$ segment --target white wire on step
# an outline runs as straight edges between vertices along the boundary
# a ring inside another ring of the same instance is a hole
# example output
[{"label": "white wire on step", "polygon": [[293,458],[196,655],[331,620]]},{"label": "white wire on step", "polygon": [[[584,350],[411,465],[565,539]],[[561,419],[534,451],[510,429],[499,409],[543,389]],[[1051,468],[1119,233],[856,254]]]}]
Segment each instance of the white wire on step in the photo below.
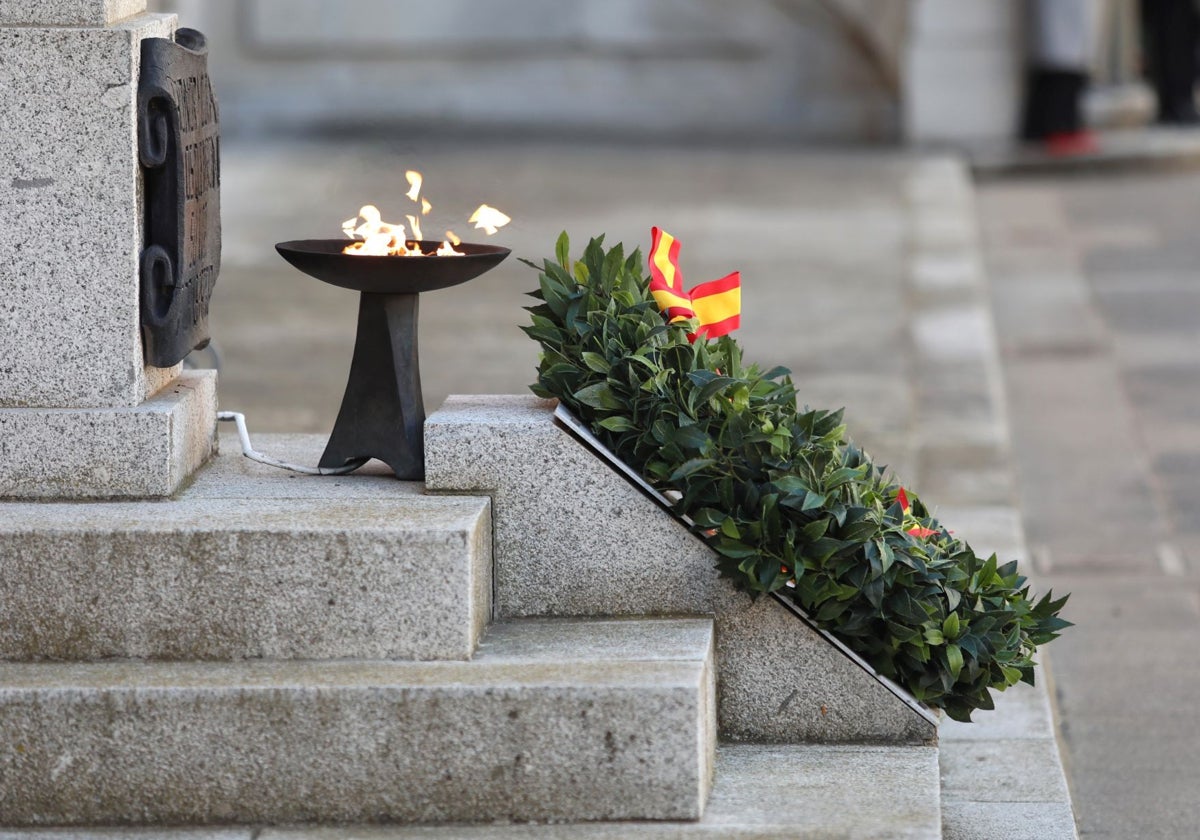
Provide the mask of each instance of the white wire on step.
[{"label": "white wire on step", "polygon": [[226,411],[218,411],[217,416],[218,421],[235,422],[244,456],[252,460],[271,466],[309,475],[340,475],[350,473],[364,464],[367,459],[359,459],[338,467],[330,468],[316,467],[316,468],[284,462],[254,450],[250,441],[244,415],[238,412]]}]

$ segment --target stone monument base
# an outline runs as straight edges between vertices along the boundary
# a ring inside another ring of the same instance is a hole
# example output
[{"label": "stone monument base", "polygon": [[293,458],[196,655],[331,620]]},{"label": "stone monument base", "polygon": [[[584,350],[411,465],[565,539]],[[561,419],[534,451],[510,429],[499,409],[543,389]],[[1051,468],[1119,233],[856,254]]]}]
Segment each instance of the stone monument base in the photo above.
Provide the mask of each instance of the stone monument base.
[{"label": "stone monument base", "polygon": [[139,405],[130,407],[83,408],[0,408],[0,498],[55,499],[166,497],[172,495],[214,453],[216,420],[216,371],[186,371]]}]

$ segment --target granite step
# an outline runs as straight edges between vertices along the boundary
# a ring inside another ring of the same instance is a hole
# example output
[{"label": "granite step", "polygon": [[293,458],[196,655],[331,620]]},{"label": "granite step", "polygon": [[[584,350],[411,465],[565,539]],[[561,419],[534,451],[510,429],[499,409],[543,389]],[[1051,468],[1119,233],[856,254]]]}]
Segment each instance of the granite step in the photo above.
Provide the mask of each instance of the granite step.
[{"label": "granite step", "polygon": [[[938,826],[935,748],[843,745],[777,746],[722,744],[716,751],[716,781],[703,819],[693,822],[611,822],[603,823],[411,826],[355,825],[264,828],[249,826],[202,829],[0,829],[0,840],[289,840],[565,840],[771,840],[894,840],[931,840],[940,837]],[[1002,828],[998,833],[968,835],[989,838],[1007,836]]]},{"label": "granite step", "polygon": [[707,619],[529,620],[494,625],[472,662],[268,661],[233,663],[9,663],[0,668],[0,825],[166,825],[337,822],[431,822],[607,820],[694,820],[701,815],[711,784],[715,731],[712,623]]},{"label": "granite step", "polygon": [[552,825],[528,825],[281,828],[264,830],[256,836],[261,840],[484,840],[687,840],[691,838],[746,840],[934,840],[941,837],[937,748],[876,745],[769,745],[723,744],[717,749],[715,785],[703,818],[696,822],[628,822]]},{"label": "granite step", "polygon": [[[184,493],[170,500],[0,504],[0,660],[90,661],[111,658],[198,660],[371,658],[390,659],[469,659],[491,615],[492,571],[490,500],[479,495],[454,498],[425,496],[423,485],[376,474],[335,477],[303,476],[255,464],[227,445]],[[323,438],[263,438],[270,452],[305,463],[315,463]]]}]

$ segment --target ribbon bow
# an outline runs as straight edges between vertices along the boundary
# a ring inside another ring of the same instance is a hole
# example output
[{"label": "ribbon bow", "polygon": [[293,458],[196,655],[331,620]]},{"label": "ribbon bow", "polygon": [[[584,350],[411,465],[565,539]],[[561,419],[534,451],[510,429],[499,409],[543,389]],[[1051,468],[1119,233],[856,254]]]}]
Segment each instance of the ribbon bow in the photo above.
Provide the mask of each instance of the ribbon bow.
[{"label": "ribbon bow", "polygon": [[649,262],[651,277],[650,287],[651,294],[671,323],[694,319],[700,322],[695,332],[688,335],[692,342],[701,337],[716,338],[727,334],[740,327],[740,272],[735,271],[720,279],[699,284],[689,292],[684,290],[682,276],[678,266],[680,243],[674,237],[654,226]]}]

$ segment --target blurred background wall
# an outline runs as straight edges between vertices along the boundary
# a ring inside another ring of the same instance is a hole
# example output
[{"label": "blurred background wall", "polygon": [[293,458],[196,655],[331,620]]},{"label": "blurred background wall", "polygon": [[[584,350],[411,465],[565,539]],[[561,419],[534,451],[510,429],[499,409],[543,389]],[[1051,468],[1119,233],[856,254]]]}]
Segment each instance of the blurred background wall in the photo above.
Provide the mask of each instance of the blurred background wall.
[{"label": "blurred background wall", "polygon": [[[914,5],[941,26],[918,26],[922,48],[953,54],[961,70],[975,41],[953,49],[945,41],[962,35],[961,19],[988,38],[1008,36],[988,21],[1009,0],[941,0],[913,3],[902,0],[511,0],[504,2],[469,0],[161,0],[159,8],[179,12],[182,21],[209,34],[213,51],[212,70],[222,97],[223,123],[239,129],[360,129],[371,126],[482,127],[527,133],[578,133],[649,138],[765,136],[814,141],[891,142],[901,138],[906,60],[926,83],[943,65],[911,61],[905,49]],[[922,121],[931,110],[927,103],[911,114]]]},{"label": "blurred background wall", "polygon": [[[1013,0],[610,0],[160,0],[153,4],[210,35],[225,131],[355,131],[404,128],[502,131],[521,134],[679,140],[752,138],[815,143],[965,142],[1012,136],[1022,96],[1022,3]],[[1136,0],[1095,0],[1104,6],[1104,35],[1098,47],[1091,110],[1103,122],[1128,121],[1128,111],[1140,103],[1136,80]]]}]

